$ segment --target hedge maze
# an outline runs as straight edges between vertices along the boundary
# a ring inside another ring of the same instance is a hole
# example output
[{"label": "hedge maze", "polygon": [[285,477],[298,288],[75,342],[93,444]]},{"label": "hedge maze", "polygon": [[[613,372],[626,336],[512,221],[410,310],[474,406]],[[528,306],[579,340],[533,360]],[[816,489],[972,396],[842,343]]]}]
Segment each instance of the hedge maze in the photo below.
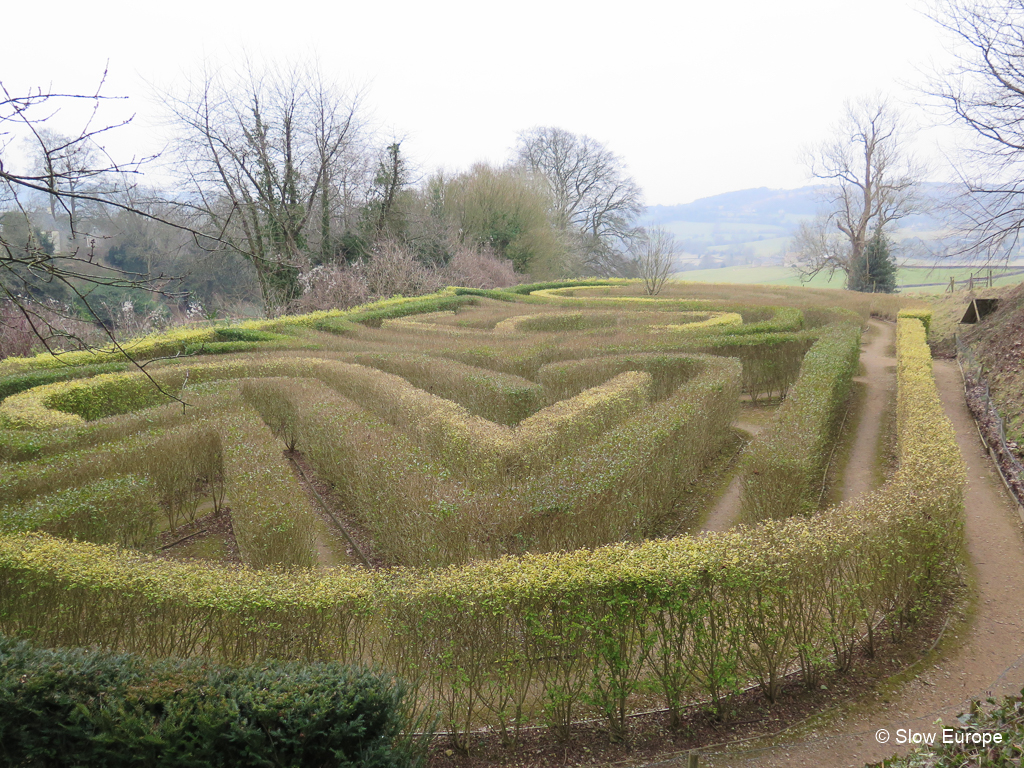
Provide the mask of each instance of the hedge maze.
[{"label": "hedge maze", "polygon": [[[894,629],[913,621],[949,584],[961,550],[963,468],[933,384],[923,323],[915,316],[898,320],[898,467],[882,488],[842,508],[818,509],[824,461],[856,373],[861,323],[870,311],[892,316],[898,305],[831,307],[813,291],[764,293],[677,285],[664,298],[646,299],[629,282],[607,281],[487,291],[451,289],[420,299],[395,299],[365,308],[217,328],[199,328],[139,341],[130,349],[139,358],[186,354],[146,367],[166,395],[112,352],[0,361],[0,633],[49,647],[89,645],[153,656],[207,657],[231,665],[262,659],[376,664],[409,683],[422,710],[436,713],[459,748],[473,729],[490,725],[512,743],[525,723],[546,723],[563,736],[583,717],[604,716],[614,739],[625,738],[630,708],[656,694],[675,717],[695,700],[723,710],[730,695],[753,684],[771,701],[779,696],[783,678],[796,672],[811,686],[825,669],[849,669],[882,623]],[[718,466],[743,400],[777,409],[763,431],[742,453],[744,524],[724,534],[699,534],[700,520],[680,519],[683,490]],[[296,450],[372,549],[377,568],[323,563],[323,518],[288,457]],[[161,557],[156,538],[204,515],[229,516],[243,565]]]}]

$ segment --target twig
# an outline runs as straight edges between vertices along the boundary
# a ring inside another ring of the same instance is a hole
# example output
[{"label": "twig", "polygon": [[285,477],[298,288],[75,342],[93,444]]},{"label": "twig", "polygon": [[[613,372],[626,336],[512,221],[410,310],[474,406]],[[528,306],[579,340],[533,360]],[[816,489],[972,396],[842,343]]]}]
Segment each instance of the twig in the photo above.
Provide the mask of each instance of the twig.
[{"label": "twig", "polygon": [[201,534],[208,532],[208,529],[204,529],[188,535],[169,544],[163,546],[159,548],[159,552],[160,551],[166,550],[186,541]]}]

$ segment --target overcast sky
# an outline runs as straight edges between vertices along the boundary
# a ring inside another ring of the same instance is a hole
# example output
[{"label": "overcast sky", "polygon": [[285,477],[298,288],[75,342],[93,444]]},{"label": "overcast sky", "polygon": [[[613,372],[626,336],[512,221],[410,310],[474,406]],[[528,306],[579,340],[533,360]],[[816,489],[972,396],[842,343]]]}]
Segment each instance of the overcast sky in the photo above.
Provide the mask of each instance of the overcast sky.
[{"label": "overcast sky", "polygon": [[[881,91],[906,104],[923,126],[935,117],[914,111],[915,91],[907,87],[944,59],[943,40],[920,0],[734,0],[722,3],[525,0],[512,3],[460,2],[311,2],[307,0],[264,2],[185,1],[156,3],[54,0],[6,4],[2,16],[5,32],[0,53],[0,79],[12,91],[38,85],[66,91],[91,91],[109,62],[108,94],[129,96],[127,104],[107,105],[109,117],[135,113],[134,125],[107,142],[117,154],[152,152],[160,147],[159,106],[151,97],[151,84],[173,88],[205,58],[224,63],[248,55],[287,61],[315,55],[326,74],[351,88],[364,88],[367,115],[383,134],[404,138],[403,149],[423,174],[441,165],[455,171],[478,161],[504,162],[520,129],[550,124],[592,136],[623,157],[650,204],[677,204],[728,191],[755,187],[792,188],[811,183],[800,160],[801,148],[826,137],[848,98]],[[944,178],[941,131],[927,129],[917,134],[917,152],[934,159],[936,179]]]}]

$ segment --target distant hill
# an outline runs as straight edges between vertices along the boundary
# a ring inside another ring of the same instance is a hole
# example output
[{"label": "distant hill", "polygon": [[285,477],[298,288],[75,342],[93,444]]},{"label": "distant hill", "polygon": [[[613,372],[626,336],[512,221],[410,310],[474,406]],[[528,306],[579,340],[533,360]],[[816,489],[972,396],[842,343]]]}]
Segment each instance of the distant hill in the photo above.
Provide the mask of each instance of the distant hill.
[{"label": "distant hill", "polygon": [[[646,226],[661,226],[673,233],[686,255],[682,268],[704,268],[754,263],[781,263],[801,222],[810,220],[819,211],[821,186],[816,185],[790,190],[771,189],[764,187],[731,192],[700,199],[690,203],[670,206],[658,205],[648,207],[641,221]],[[944,226],[937,214],[917,214],[902,221],[898,237],[931,240],[940,234]],[[946,184],[928,183],[923,185],[923,191],[933,210],[948,199],[951,191]]]},{"label": "distant hill", "polygon": [[769,226],[783,226],[798,225],[800,221],[814,215],[818,206],[816,194],[820,187],[811,186],[792,190],[776,190],[763,187],[726,193],[696,200],[690,203],[671,206],[649,206],[645,217],[652,225],[663,225],[675,222],[730,223],[759,224]]}]

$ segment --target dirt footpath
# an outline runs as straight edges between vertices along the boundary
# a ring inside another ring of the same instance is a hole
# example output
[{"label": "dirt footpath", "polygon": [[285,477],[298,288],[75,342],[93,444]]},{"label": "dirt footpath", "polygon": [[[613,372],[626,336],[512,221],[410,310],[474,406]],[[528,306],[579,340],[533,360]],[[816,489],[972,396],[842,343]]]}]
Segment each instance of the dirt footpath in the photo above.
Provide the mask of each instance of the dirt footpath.
[{"label": "dirt footpath", "polygon": [[885,408],[896,386],[895,373],[896,359],[892,356],[895,330],[892,324],[872,319],[869,323],[869,330],[863,343],[860,358],[863,374],[853,379],[865,387],[865,394],[851,451],[843,476],[842,501],[846,502],[875,489],[879,483],[875,471],[880,432]]},{"label": "dirt footpath", "polygon": [[[956,430],[957,439],[968,468],[968,484],[965,496],[967,543],[970,575],[977,589],[976,614],[968,626],[951,626],[936,658],[920,666],[916,677],[896,690],[848,706],[822,722],[783,734],[772,745],[764,742],[739,744],[724,751],[702,753],[700,766],[755,766],[762,768],[778,766],[861,766],[910,749],[896,745],[897,728],[931,733],[941,728],[933,723],[938,717],[949,723],[967,706],[970,699],[1019,693],[1024,683],[1024,547],[1020,521],[980,441],[972,418],[966,407],[961,379],[955,361],[934,361],[935,376],[943,405]],[[880,728],[889,731],[889,742],[882,746],[875,738]],[[866,427],[876,420],[866,412],[861,424]],[[853,475],[853,460],[846,476]]]}]

